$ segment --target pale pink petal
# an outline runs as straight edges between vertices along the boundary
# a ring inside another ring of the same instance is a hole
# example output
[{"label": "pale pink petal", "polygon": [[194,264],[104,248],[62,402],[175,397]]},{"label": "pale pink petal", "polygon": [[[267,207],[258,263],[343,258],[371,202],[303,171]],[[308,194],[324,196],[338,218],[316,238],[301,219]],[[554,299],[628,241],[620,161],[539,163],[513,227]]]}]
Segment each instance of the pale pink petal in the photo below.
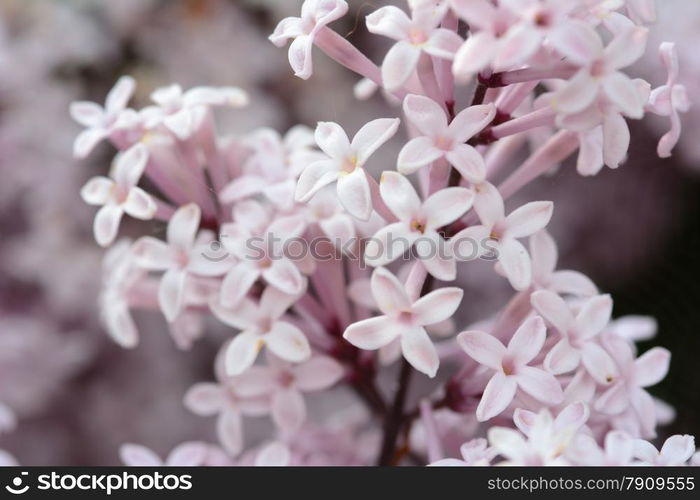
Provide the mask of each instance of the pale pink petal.
[{"label": "pale pink petal", "polygon": [[309,36],[305,35],[297,36],[290,45],[288,53],[288,61],[296,76],[305,80],[311,77],[313,70],[312,54],[313,44],[313,39]]},{"label": "pale pink petal", "polygon": [[138,143],[122,153],[120,153],[115,162],[112,172],[112,176],[117,183],[121,186],[128,187],[132,187],[136,185],[140,179],[146,167],[149,156],[148,149],[142,143]]},{"label": "pale pink petal", "polygon": [[411,309],[411,302],[403,286],[393,274],[384,268],[378,268],[373,273],[371,279],[371,285],[372,293],[379,308],[384,313],[390,315],[403,311],[407,311]]},{"label": "pale pink petal", "polygon": [[600,332],[607,325],[611,318],[613,303],[609,294],[595,296],[589,299],[582,307],[576,317],[575,323],[579,338],[586,339],[592,338]]},{"label": "pale pink petal", "polygon": [[184,270],[176,269],[170,269],[165,273],[161,279],[158,291],[158,299],[161,311],[168,322],[173,322],[177,317],[181,311],[183,302],[185,285],[187,274]]},{"label": "pale pink petal", "polygon": [[268,38],[270,41],[278,47],[283,47],[289,39],[298,37],[303,34],[302,20],[297,17],[288,17],[283,19],[278,23],[273,32]]},{"label": "pale pink petal", "polygon": [[525,392],[541,402],[555,405],[562,402],[564,397],[560,384],[553,375],[543,370],[528,366],[519,368],[516,375],[518,386]]},{"label": "pale pink petal", "polygon": [[261,297],[259,304],[259,308],[260,312],[269,318],[275,319],[279,319],[284,313],[300,297],[297,295],[292,295],[284,292],[275,287],[266,287]]},{"label": "pale pink petal", "polygon": [[397,40],[402,40],[408,37],[409,31],[411,28],[411,21],[404,11],[394,6],[386,6],[375,10],[370,14],[366,16],[366,25],[369,32],[375,34],[382,35]]},{"label": "pale pink petal", "polygon": [[547,371],[555,375],[566,373],[576,369],[580,362],[581,357],[578,351],[572,347],[566,339],[562,339],[552,348],[544,359],[543,366]]},{"label": "pale pink petal", "polygon": [[616,415],[621,413],[629,407],[630,403],[630,398],[625,385],[622,381],[614,384],[599,396],[595,403],[595,410],[610,415]]},{"label": "pale pink petal", "polygon": [[328,239],[339,248],[343,248],[346,244],[348,242],[355,237],[356,233],[354,224],[351,218],[344,214],[337,214],[331,217],[321,220],[318,223],[323,232]]},{"label": "pale pink petal", "polygon": [[181,250],[189,250],[193,245],[196,233],[199,227],[201,211],[198,205],[194,203],[190,203],[179,208],[172,216],[168,224],[167,231],[167,240],[169,244],[176,247]]},{"label": "pale pink petal", "polygon": [[268,444],[259,451],[255,465],[258,466],[277,467],[290,465],[291,457],[291,453],[288,447],[284,444],[280,442],[273,442]]},{"label": "pale pink petal", "polygon": [[123,463],[128,466],[153,467],[159,467],[163,465],[163,461],[152,450],[141,445],[127,443],[121,446],[119,451],[120,457]]},{"label": "pale pink petal", "polygon": [[316,142],[321,150],[330,157],[341,161],[350,151],[350,141],[342,127],[334,122],[319,122],[315,130],[314,135]]},{"label": "pale pink petal", "polygon": [[531,297],[531,302],[536,311],[540,314],[563,335],[567,335],[569,329],[573,322],[573,317],[567,304],[560,296],[553,292],[546,290],[542,290],[533,293]]},{"label": "pale pink petal", "polygon": [[195,113],[193,108],[189,108],[185,107],[174,113],[166,116],[162,121],[163,123],[178,139],[183,140],[187,139],[192,136],[196,125]]},{"label": "pale pink petal", "polygon": [[380,181],[380,193],[383,200],[387,206],[399,220],[408,221],[417,216],[421,207],[421,201],[413,186],[407,178],[397,172],[389,171],[385,171],[382,175]]},{"label": "pale pink petal", "polygon": [[681,465],[688,461],[695,452],[695,442],[693,436],[689,435],[675,435],[668,438],[664,443],[660,451],[663,463],[669,465]]},{"label": "pale pink petal", "polygon": [[136,82],[133,77],[125,75],[120,77],[107,95],[105,103],[105,110],[108,114],[112,115],[126,108],[128,102],[134,91]]},{"label": "pale pink petal", "polygon": [[534,359],[541,351],[546,338],[546,328],[544,322],[540,316],[534,316],[524,321],[521,326],[517,329],[507,346],[507,350],[513,362],[520,366],[528,363]]},{"label": "pale pink petal", "polygon": [[578,429],[585,424],[589,417],[590,413],[588,405],[582,401],[578,401],[565,407],[558,415],[555,420],[555,426],[559,429]]},{"label": "pale pink petal", "polygon": [[338,171],[333,160],[321,160],[308,165],[302,172],[298,180],[295,193],[295,200],[299,202],[306,202],[316,193],[324,187],[338,179]]},{"label": "pale pink petal", "polygon": [[364,221],[368,220],[372,212],[372,204],[370,188],[366,172],[361,168],[356,168],[351,174],[339,177],[337,184],[338,199],[341,204],[349,214],[358,219]]},{"label": "pale pink petal", "polygon": [[536,202],[531,202],[524,205],[515,210],[506,217],[506,227],[505,234],[511,238],[519,238],[529,236],[540,230],[544,229],[551,219],[553,211],[553,203],[548,201],[540,201]]},{"label": "pale pink petal", "polygon": [[419,299],[412,305],[412,311],[416,322],[422,326],[431,325],[445,320],[451,317],[458,308],[463,296],[463,290],[456,287],[450,287],[436,290],[425,295]]},{"label": "pale pink petal", "polygon": [[217,420],[217,434],[220,441],[226,451],[230,454],[234,456],[238,455],[243,448],[243,432],[241,415],[238,411],[231,409],[227,409],[220,414]]},{"label": "pale pink petal", "polygon": [[114,304],[103,312],[102,319],[110,337],[122,347],[128,349],[136,347],[139,341],[139,335],[138,330],[127,306]]},{"label": "pale pink petal", "polygon": [[579,152],[577,160],[577,170],[579,174],[586,176],[596,175],[602,168],[604,164],[603,151],[603,126],[597,126],[591,130],[579,134]]},{"label": "pale pink petal", "polygon": [[184,405],[192,412],[200,416],[209,416],[219,413],[223,408],[226,402],[226,396],[221,386],[214,383],[197,383],[188,390],[184,397]]},{"label": "pale pink petal", "polygon": [[86,101],[71,102],[69,110],[72,119],[84,127],[93,128],[100,127],[103,123],[105,113],[103,108],[99,105],[95,103]]},{"label": "pale pink petal", "polygon": [[619,113],[608,113],[605,118],[603,126],[604,163],[611,168],[617,168],[625,158],[630,144],[630,131],[624,118]]},{"label": "pale pink petal", "polygon": [[490,0],[451,0],[450,5],[456,14],[467,22],[471,26],[482,29],[489,29],[493,22],[497,19],[500,14]]},{"label": "pale pink petal", "polygon": [[208,447],[205,443],[197,442],[186,442],[175,447],[168,456],[165,464],[169,466],[190,467],[199,466],[203,465],[206,459],[208,451]]},{"label": "pale pink petal", "polygon": [[412,231],[409,225],[404,222],[397,222],[383,227],[367,241],[364,251],[364,262],[373,267],[383,266],[391,262],[404,255],[421,235],[417,231]]},{"label": "pale pink petal", "polygon": [[467,331],[460,333],[457,337],[457,341],[460,347],[472,358],[479,363],[495,370],[502,370],[502,362],[503,358],[506,354],[506,349],[501,342],[491,335],[478,331]]},{"label": "pale pink petal", "polygon": [[641,435],[644,437],[656,437],[656,432],[657,419],[656,412],[656,406],[653,399],[649,393],[641,388],[632,392],[631,397],[632,405],[639,420]]},{"label": "pale pink petal", "polygon": [[385,316],[380,316],[359,321],[348,326],[343,335],[344,338],[353,345],[361,349],[370,350],[375,350],[387,345],[400,335],[404,328],[393,320]]},{"label": "pale pink petal", "polygon": [[221,305],[226,308],[235,308],[247,294],[260,275],[259,270],[248,262],[244,261],[234,265],[226,275],[221,285],[220,294]]},{"label": "pale pink petal", "polygon": [[399,154],[397,161],[397,170],[403,174],[410,174],[444,156],[445,152],[435,146],[433,138],[421,136],[412,139],[404,145]]},{"label": "pale pink petal", "polygon": [[428,198],[423,204],[421,212],[427,218],[426,223],[427,229],[432,229],[436,230],[453,222],[458,219],[472,207],[474,196],[473,190],[459,187],[449,187],[440,190]]},{"label": "pale pink petal", "polygon": [[488,182],[475,186],[475,192],[474,207],[483,225],[490,228],[504,219],[504,207],[503,200],[497,188]]},{"label": "pale pink petal", "polygon": [[489,442],[494,449],[501,455],[505,457],[520,457],[524,456],[529,452],[531,448],[520,433],[514,429],[503,427],[498,427],[494,426],[489,429],[487,434]]},{"label": "pale pink petal", "polygon": [[438,58],[447,59],[452,59],[463,42],[462,38],[453,31],[441,28],[439,28],[432,31],[428,39],[423,46],[423,49],[426,53]]},{"label": "pale pink petal", "polygon": [[[488,420],[498,415],[504,411],[512,401],[515,395],[517,388],[516,378],[511,376],[507,376],[501,371],[497,371],[490,380],[484,390],[482,397],[476,410],[476,417],[478,421],[483,422]],[[495,442],[491,441],[492,446],[496,446]]]},{"label": "pale pink petal", "polygon": [[476,149],[469,145],[465,144],[459,144],[450,151],[446,153],[446,157],[450,164],[455,167],[462,177],[471,183],[478,184],[482,183],[486,177],[486,168],[483,157],[478,153]]},{"label": "pale pink petal", "polygon": [[224,187],[219,194],[220,201],[224,203],[231,203],[238,200],[246,198],[259,193],[270,183],[263,177],[256,175],[243,175],[238,177]]},{"label": "pale pink petal", "polygon": [[361,167],[377,149],[395,135],[401,122],[398,118],[386,118],[384,119],[378,119],[371,121],[363,126],[356,134],[351,143],[351,148],[357,156],[357,160],[356,164]]},{"label": "pale pink petal", "polygon": [[603,87],[607,96],[610,100],[622,113],[631,118],[638,119],[642,118],[644,113],[643,104],[637,95],[636,86],[633,80],[621,72],[615,72],[606,76],[602,83]]},{"label": "pale pink petal", "polygon": [[455,54],[453,65],[453,72],[456,78],[461,82],[465,81],[473,75],[490,65],[497,53],[498,47],[498,42],[490,32],[486,31],[480,31],[470,35],[465,42]]},{"label": "pale pink petal", "polygon": [[258,353],[262,347],[263,343],[262,339],[256,334],[249,332],[242,332],[235,337],[226,350],[225,361],[225,368],[227,375],[232,376],[239,375],[251,367],[257,357]]},{"label": "pale pink petal", "polygon": [[94,237],[99,245],[105,247],[110,245],[116,237],[121,219],[123,214],[123,210],[121,206],[113,205],[104,205],[97,213],[94,220],[93,229]]},{"label": "pale pink petal", "polygon": [[278,390],[273,396],[272,401],[271,413],[273,420],[279,429],[285,432],[293,432],[299,429],[306,418],[306,407],[303,397],[299,391],[292,388]]},{"label": "pale pink petal", "polygon": [[618,375],[618,370],[613,360],[605,350],[597,344],[588,341],[581,350],[581,361],[588,372],[599,384],[608,385],[617,379]]},{"label": "pale pink petal", "polygon": [[92,129],[87,129],[80,133],[73,143],[73,156],[80,159],[86,158],[90,154],[97,144],[106,138],[110,133],[104,129],[98,129],[90,128]]},{"label": "pale pink petal", "polygon": [[555,111],[567,114],[579,113],[592,105],[598,93],[599,84],[590,74],[588,70],[582,69],[573,77],[559,90],[555,92],[552,101],[552,106]]},{"label": "pale pink petal", "polygon": [[417,370],[431,378],[433,378],[437,372],[439,365],[439,359],[436,350],[425,329],[421,327],[415,328],[406,328],[401,334],[401,347],[404,358]]},{"label": "pale pink petal", "polygon": [[549,35],[550,42],[569,62],[579,65],[584,65],[592,62],[603,55],[603,44],[600,37],[590,25],[582,21],[576,21],[562,24],[560,28],[552,31]]},{"label": "pale pink petal", "polygon": [[670,362],[671,354],[668,350],[661,347],[654,347],[646,352],[637,359],[634,364],[634,375],[637,384],[642,387],[646,387],[654,385],[658,383],[665,377],[668,372]]},{"label": "pale pink petal", "polygon": [[640,459],[644,462],[652,465],[656,463],[659,453],[657,449],[650,443],[641,439],[635,439],[634,442],[634,457]]},{"label": "pale pink petal", "polygon": [[551,277],[549,286],[553,290],[559,293],[566,294],[570,294],[584,297],[594,295],[598,293],[597,287],[588,277],[581,273],[576,271],[563,270],[555,272]]},{"label": "pale pink petal", "polygon": [[681,134],[681,127],[680,118],[677,112],[672,112],[671,117],[671,128],[659,141],[657,149],[657,153],[660,158],[670,158],[672,151],[677,144]]},{"label": "pale pink petal", "polygon": [[449,240],[450,250],[451,254],[459,261],[466,261],[473,260],[492,251],[496,243],[495,240],[490,239],[490,229],[485,226],[478,225],[467,228],[459,232]]},{"label": "pale pink petal", "polygon": [[546,230],[542,230],[533,234],[529,240],[529,248],[531,257],[533,278],[537,281],[544,283],[549,282],[556,267],[558,259],[558,250],[555,241]]},{"label": "pale pink petal", "polygon": [[447,118],[444,111],[436,102],[429,98],[421,95],[410,94],[404,99],[403,106],[403,110],[409,120],[424,136],[435,137],[443,133],[448,128]]},{"label": "pale pink petal", "polygon": [[115,184],[113,180],[105,177],[100,176],[91,178],[83,187],[80,192],[81,197],[87,204],[94,205],[104,205],[110,200],[113,188]]},{"label": "pale pink petal", "polygon": [[171,248],[163,241],[150,236],[145,236],[138,239],[133,245],[131,250],[138,265],[150,270],[165,270],[174,265],[173,253]]},{"label": "pale pink petal", "polygon": [[536,418],[537,414],[531,411],[522,409],[523,408],[516,408],[513,414],[513,421],[516,427],[525,435],[529,435]]},{"label": "pale pink petal", "polygon": [[505,274],[513,288],[520,291],[529,287],[531,282],[531,265],[529,255],[523,245],[515,239],[508,238],[498,243],[498,260],[502,267]]},{"label": "pale pink petal", "polygon": [[[232,379],[232,383],[235,394],[243,398],[252,398],[259,397],[271,394],[278,386],[279,373],[276,369],[266,366],[254,365],[241,374]],[[268,353],[268,360],[274,357]]]},{"label": "pale pink petal", "polygon": [[387,91],[392,92],[404,85],[416,69],[421,53],[420,49],[405,41],[399,41],[388,51],[382,64],[382,79],[384,87]]},{"label": "pale pink petal", "polygon": [[424,233],[421,237],[416,240],[415,245],[416,253],[429,274],[438,279],[444,281],[453,281],[456,277],[456,261],[449,253],[451,246],[442,239],[443,238],[434,231]]},{"label": "pale pink petal", "polygon": [[605,64],[612,69],[620,69],[631,65],[643,56],[646,48],[646,43],[649,31],[646,27],[635,27],[625,30],[613,39],[604,50]]},{"label": "pale pink petal", "polygon": [[316,356],[307,362],[294,368],[295,383],[300,390],[308,392],[324,390],[334,385],[341,380],[344,375],[345,371],[342,366],[333,358],[326,356]]},{"label": "pale pink petal", "polygon": [[262,271],[262,275],[267,283],[287,294],[296,295],[303,291],[305,283],[304,279],[299,270],[292,261],[286,258],[273,259],[270,266]]},{"label": "pale pink petal", "polygon": [[458,113],[449,126],[450,132],[455,141],[461,143],[465,142],[482,130],[491,123],[496,113],[496,109],[494,105],[490,104],[471,106]]},{"label": "pale pink petal", "polygon": [[135,218],[143,220],[149,220],[153,218],[157,210],[156,204],[150,194],[149,194],[142,189],[137,187],[130,188],[130,190],[126,200],[122,206],[124,211],[129,215]]},{"label": "pale pink petal", "polygon": [[542,36],[540,32],[525,23],[521,23],[513,25],[500,40],[498,53],[493,62],[494,70],[501,71],[514,68],[526,62],[538,49],[541,45],[542,41]]},{"label": "pale pink petal", "polygon": [[300,363],[310,358],[311,354],[311,348],[305,335],[295,326],[289,323],[277,321],[273,326],[271,331],[266,334],[265,341],[269,349],[277,356],[287,361],[294,363]]}]

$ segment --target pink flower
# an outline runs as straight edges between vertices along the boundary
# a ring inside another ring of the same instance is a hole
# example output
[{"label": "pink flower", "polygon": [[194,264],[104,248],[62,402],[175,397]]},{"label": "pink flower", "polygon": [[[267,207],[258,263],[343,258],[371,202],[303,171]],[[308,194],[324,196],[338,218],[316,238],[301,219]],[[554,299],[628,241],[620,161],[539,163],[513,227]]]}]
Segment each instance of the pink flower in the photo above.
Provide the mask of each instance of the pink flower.
[{"label": "pink flower", "polygon": [[[576,431],[584,425],[589,418],[590,412],[587,404],[581,401],[564,406],[554,419],[553,424],[555,430],[567,430]],[[519,408],[514,411],[513,418],[514,424],[524,435],[528,436],[531,434],[537,420],[537,413]]]},{"label": "pink flower", "polygon": [[164,461],[154,452],[146,447],[141,445],[128,443],[121,446],[119,452],[122,462],[128,466],[157,467],[167,466],[178,467],[194,467],[204,465],[208,451],[208,447],[205,443],[192,441],[183,443],[177,446],[170,452]]},{"label": "pink flower", "polygon": [[268,466],[277,467],[290,465],[292,454],[287,445],[278,441],[273,441],[261,448],[256,458],[255,465],[258,466]]},{"label": "pink flower", "polygon": [[389,91],[397,90],[406,83],[414,72],[422,53],[438,58],[451,60],[462,42],[461,38],[453,31],[438,27],[447,10],[447,2],[425,2],[414,6],[411,19],[400,9],[394,6],[386,6],[376,10],[366,18],[367,29],[372,33],[382,35],[397,41],[387,53],[382,64],[382,80],[384,88]]},{"label": "pink flower", "polygon": [[596,410],[609,415],[615,415],[627,410],[631,406],[639,420],[644,435],[653,435],[656,424],[655,406],[651,396],[644,388],[657,384],[665,377],[668,372],[671,354],[668,350],[660,347],[654,347],[635,360],[630,342],[613,334],[604,334],[601,342],[613,358],[619,370],[619,377],[597,400],[595,406]]},{"label": "pink flower", "polygon": [[401,173],[409,174],[433,162],[444,158],[458,170],[463,177],[473,183],[482,183],[485,178],[485,167],[483,158],[475,149],[465,143],[493,120],[496,110],[493,104],[473,106],[464,109],[449,124],[444,110],[436,103],[427,97],[416,95],[408,95],[404,101],[403,108],[408,119],[423,136],[417,137],[408,142],[401,150],[397,162],[397,168]]},{"label": "pink flower", "polygon": [[195,240],[200,221],[200,208],[194,202],[179,208],[170,219],[167,229],[167,243],[150,236],[145,236],[136,241],[132,249],[138,265],[149,270],[166,272],[161,279],[158,291],[158,301],[163,314],[169,322],[173,322],[181,312],[184,300],[187,277],[191,273],[202,276],[221,276],[231,264],[227,260],[218,261],[208,258],[205,251],[211,237],[205,232],[202,238]]},{"label": "pink flower", "polygon": [[555,241],[546,230],[541,230],[531,236],[529,242],[532,267],[532,284],[537,289],[547,289],[560,294],[569,294],[586,297],[598,294],[597,287],[588,277],[577,271],[567,270],[555,271],[558,259],[558,250]]},{"label": "pink flower", "polygon": [[545,341],[546,331],[543,319],[536,316],[525,321],[517,330],[506,347],[494,337],[482,331],[468,331],[460,333],[457,338],[459,345],[468,355],[481,364],[495,370],[494,374],[487,384],[480,402],[476,410],[476,416],[479,421],[486,421],[502,413],[512,401],[518,388],[540,401],[549,404],[557,404],[563,400],[563,391],[554,376],[541,369],[527,365],[540,353]]},{"label": "pink flower", "polygon": [[253,366],[240,376],[239,394],[244,397],[252,397],[269,396],[271,403],[271,415],[278,428],[288,434],[297,431],[306,419],[306,406],[303,395],[304,392],[315,392],[327,389],[336,384],[343,376],[344,370],[340,364],[332,358],[325,356],[315,356],[304,362],[296,365],[292,365],[281,360],[273,355],[267,355],[268,366]]},{"label": "pink flower", "polygon": [[[528,252],[518,239],[531,235],[541,230],[548,224],[553,212],[553,203],[547,201],[531,202],[524,205],[505,217],[503,199],[495,186],[486,182],[475,187],[476,193],[474,207],[482,224],[464,229],[455,235],[451,240],[458,260],[462,254],[461,248],[465,242],[472,246],[477,242],[479,251],[483,254],[488,249],[495,251],[502,269],[512,286],[517,290],[523,290],[529,287],[532,279],[531,261]],[[489,247],[485,249],[481,243],[490,239]],[[471,259],[479,256],[471,253]]]},{"label": "pink flower", "polygon": [[153,219],[157,209],[155,202],[150,195],[137,186],[148,161],[148,152],[145,146],[141,144],[137,144],[117,157],[115,161],[109,178],[100,176],[91,178],[81,190],[81,196],[87,204],[103,206],[96,215],[93,228],[96,241],[103,247],[112,244],[117,234],[120,221],[125,212],[135,218],[143,220]]},{"label": "pink flower", "polygon": [[649,441],[639,440],[634,440],[634,456],[646,465],[674,466],[685,465],[695,452],[695,441],[693,436],[689,435],[673,435],[665,441],[660,450],[657,450]]},{"label": "pink flower", "polygon": [[217,415],[216,429],[219,440],[228,453],[235,456],[240,453],[244,445],[243,422],[243,416],[257,417],[269,414],[270,408],[270,402],[268,396],[252,397],[243,397],[239,391],[246,391],[246,380],[235,377],[228,377],[224,375],[223,360],[230,343],[226,343],[222,348],[216,360],[215,366],[218,382],[201,382],[194,385],[188,390],[184,397],[184,405],[195,414],[201,416],[210,416]]},{"label": "pink flower", "polygon": [[548,353],[544,361],[544,367],[550,372],[558,375],[575,370],[581,362],[588,372],[599,384],[608,385],[617,380],[619,373],[613,360],[597,341],[597,337],[610,320],[613,304],[609,295],[600,295],[592,297],[585,302],[575,317],[563,299],[551,291],[541,290],[532,294],[531,302],[536,311],[557,329],[562,338]]},{"label": "pink flower", "polygon": [[463,293],[461,289],[454,287],[438,289],[412,302],[404,287],[394,275],[384,268],[377,268],[372,275],[371,287],[374,298],[380,310],[384,315],[363,320],[350,325],[344,332],[343,337],[359,349],[375,350],[387,345],[397,338],[401,338],[401,347],[404,358],[416,369],[432,378],[436,373],[439,366],[439,359],[432,343],[424,327],[443,321],[453,315],[462,299]]},{"label": "pink flower", "polygon": [[242,107],[248,104],[248,97],[246,93],[237,87],[212,87],[200,86],[183,91],[180,85],[175,84],[157,89],[151,93],[151,99],[156,103],[157,107],[143,109],[148,116],[146,124],[147,128],[153,128],[161,124],[179,139],[183,140],[188,138],[199,128],[209,106],[223,106]]},{"label": "pink flower", "polygon": [[268,285],[257,303],[250,299],[244,298],[235,309],[226,308],[214,299],[209,306],[218,319],[228,325],[242,330],[232,341],[226,352],[225,365],[227,375],[231,376],[243,373],[253,365],[260,350],[266,345],[276,356],[293,363],[300,363],[309,359],[311,355],[311,349],[304,333],[291,323],[280,319],[298,297],[286,294]]},{"label": "pink flower", "polygon": [[602,450],[593,436],[585,434],[580,434],[575,437],[571,445],[567,451],[567,458],[574,463],[579,465],[596,466],[622,466],[631,465],[634,453],[634,441],[628,434],[616,430],[606,433]]},{"label": "pink flower", "polygon": [[677,51],[674,43],[666,42],[660,45],[659,52],[662,61],[666,68],[668,75],[666,84],[653,90],[650,95],[647,109],[658,115],[670,117],[671,129],[663,136],[659,142],[657,150],[659,157],[666,158],[671,156],[671,152],[679,140],[681,131],[681,124],[679,112],[687,112],[690,108],[690,104],[685,87],[677,82],[679,72]]},{"label": "pink flower", "polygon": [[592,106],[601,93],[622,113],[629,117],[638,119],[643,116],[643,100],[641,103],[635,82],[619,70],[632,64],[642,56],[645,49],[648,32],[647,28],[633,27],[616,36],[605,48],[598,34],[586,22],[572,22],[567,30],[558,31],[555,38],[558,50],[566,57],[567,61],[582,67],[555,95],[553,105],[555,110],[565,115],[579,113]]},{"label": "pink flower", "polygon": [[457,187],[441,189],[422,203],[411,183],[399,173],[387,171],[382,174],[380,185],[380,193],[385,203],[399,220],[380,229],[366,244],[364,257],[367,264],[374,266],[383,266],[402,256],[406,250],[415,244],[418,255],[428,271],[437,278],[445,281],[456,279],[456,265],[454,260],[447,252],[446,244],[438,230],[460,218],[472,205],[473,193],[469,189]]},{"label": "pink flower", "polygon": [[296,190],[295,199],[300,202],[306,202],[321,188],[337,180],[337,192],[339,201],[349,214],[361,220],[368,220],[372,211],[370,187],[366,172],[363,167],[373,153],[396,133],[400,119],[376,119],[363,126],[350,141],[342,127],[334,122],[319,122],[315,132],[316,143],[329,158],[318,161],[308,166],[300,175]]},{"label": "pink flower", "polygon": [[135,80],[129,76],[122,76],[107,95],[104,107],[92,102],[82,101],[71,103],[70,110],[71,117],[77,122],[88,128],[76,138],[73,148],[73,155],[78,158],[86,158],[97,144],[109,136],[117,120],[126,107],[135,87]]},{"label": "pink flower", "polygon": [[499,427],[493,427],[489,429],[487,434],[490,445],[507,460],[498,465],[523,465],[530,466],[553,465],[567,465],[563,455],[569,445],[574,434],[570,428],[556,429],[553,419],[548,410],[542,409],[535,419],[529,436],[526,440],[518,431],[509,428]]},{"label": "pink flower", "polygon": [[296,76],[307,80],[313,73],[312,56],[312,51],[314,39],[319,30],[328,24],[344,16],[348,10],[348,4],[343,0],[305,0],[302,6],[301,17],[288,17],[279,22],[274,31],[269,37],[270,41],[278,47],[284,46],[289,39],[294,39],[289,48],[289,62]]},{"label": "pink flower", "polygon": [[256,281],[261,277],[269,284],[287,294],[298,295],[305,286],[305,279],[295,264],[284,252],[284,244],[294,238],[301,236],[305,229],[306,222],[300,214],[277,217],[273,220],[269,211],[256,201],[248,200],[237,204],[233,209],[234,223],[223,225],[221,238],[224,247],[239,259],[227,273],[221,287],[221,303],[224,307],[233,308],[242,300]]}]

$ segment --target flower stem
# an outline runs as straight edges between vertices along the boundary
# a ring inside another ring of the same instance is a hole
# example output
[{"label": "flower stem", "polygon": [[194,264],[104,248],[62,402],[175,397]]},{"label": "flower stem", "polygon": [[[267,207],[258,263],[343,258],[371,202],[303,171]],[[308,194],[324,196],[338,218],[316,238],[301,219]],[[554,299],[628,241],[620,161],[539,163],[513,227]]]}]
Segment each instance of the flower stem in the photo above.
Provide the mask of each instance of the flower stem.
[{"label": "flower stem", "polygon": [[398,388],[392,406],[385,416],[384,429],[384,434],[379,457],[377,462],[379,466],[385,466],[394,465],[396,445],[397,439],[401,428],[404,422],[403,415],[405,402],[409,387],[413,370],[410,364],[403,358],[399,375]]}]

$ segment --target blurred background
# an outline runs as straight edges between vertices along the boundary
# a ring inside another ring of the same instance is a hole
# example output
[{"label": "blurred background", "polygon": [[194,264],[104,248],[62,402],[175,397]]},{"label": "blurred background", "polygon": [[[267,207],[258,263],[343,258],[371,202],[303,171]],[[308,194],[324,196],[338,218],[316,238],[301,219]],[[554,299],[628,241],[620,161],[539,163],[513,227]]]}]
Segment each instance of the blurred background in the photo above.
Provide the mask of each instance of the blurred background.
[{"label": "blurred background", "polygon": [[[139,82],[133,104],[141,108],[154,88],[176,82],[186,88],[197,85],[238,85],[251,94],[251,107],[224,117],[220,129],[235,135],[265,124],[282,131],[294,124],[333,119],[352,132],[373,118],[398,114],[379,97],[358,104],[351,91],[358,78],[316,51],[314,76],[305,82],[292,76],[284,50],[277,50],[266,38],[281,18],[298,13],[302,0],[0,0],[0,399],[18,415],[17,430],[0,436],[0,446],[26,465],[116,465],[121,442],[141,442],[161,454],[188,438],[215,441],[212,421],[190,415],[180,402],[191,383],[212,378],[211,361],[222,338],[208,335],[188,352],[177,350],[161,317],[151,314],[137,315],[142,339],[138,349],[125,351],[109,340],[99,324],[97,302],[103,252],[92,239],[93,208],[84,205],[77,193],[87,178],[106,173],[114,150],[103,144],[86,161],[71,158],[72,143],[80,128],[67,115],[72,100],[102,101],[120,74],[131,74]],[[512,204],[531,199],[554,199],[556,208],[551,231],[560,244],[560,267],[582,270],[615,299],[615,315],[639,314],[655,316],[659,323],[659,335],[641,349],[658,344],[673,352],[670,376],[651,392],[676,407],[677,419],[659,433],[700,433],[700,377],[696,376],[700,351],[700,239],[700,105],[684,116],[684,136],[672,159],[661,161],[655,155],[656,142],[667,124],[652,117],[632,124],[632,144],[628,163],[616,171],[606,169],[594,178],[580,178],[571,164],[531,186]],[[700,3],[681,0],[659,2],[659,23],[653,28],[648,55],[632,71],[658,87],[666,78],[655,49],[661,41],[677,41],[681,60],[681,75],[693,102],[700,96]],[[494,277],[489,268],[477,265],[467,268],[460,279],[466,293],[461,327],[500,307],[510,293],[505,281]],[[367,34],[361,21],[372,8],[391,2],[350,0],[351,13],[332,27],[380,63],[388,41]],[[400,143],[398,138],[376,157],[375,169],[393,168]]]}]

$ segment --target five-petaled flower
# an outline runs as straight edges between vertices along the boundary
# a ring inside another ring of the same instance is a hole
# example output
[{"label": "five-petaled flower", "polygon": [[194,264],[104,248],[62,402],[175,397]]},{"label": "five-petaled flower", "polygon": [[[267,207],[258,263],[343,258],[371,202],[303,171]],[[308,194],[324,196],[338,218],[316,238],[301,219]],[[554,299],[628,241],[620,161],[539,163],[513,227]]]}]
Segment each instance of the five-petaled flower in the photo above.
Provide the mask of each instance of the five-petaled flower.
[{"label": "five-petaled flower", "polygon": [[404,287],[394,275],[384,268],[378,268],[372,273],[371,284],[372,293],[379,309],[384,315],[363,320],[350,325],[342,336],[352,344],[362,349],[375,350],[389,344],[396,338],[400,338],[403,356],[414,368],[430,377],[434,377],[439,366],[439,359],[435,348],[424,327],[443,321],[453,315],[462,299],[463,291],[455,287],[442,288],[431,292],[413,302]]}]

